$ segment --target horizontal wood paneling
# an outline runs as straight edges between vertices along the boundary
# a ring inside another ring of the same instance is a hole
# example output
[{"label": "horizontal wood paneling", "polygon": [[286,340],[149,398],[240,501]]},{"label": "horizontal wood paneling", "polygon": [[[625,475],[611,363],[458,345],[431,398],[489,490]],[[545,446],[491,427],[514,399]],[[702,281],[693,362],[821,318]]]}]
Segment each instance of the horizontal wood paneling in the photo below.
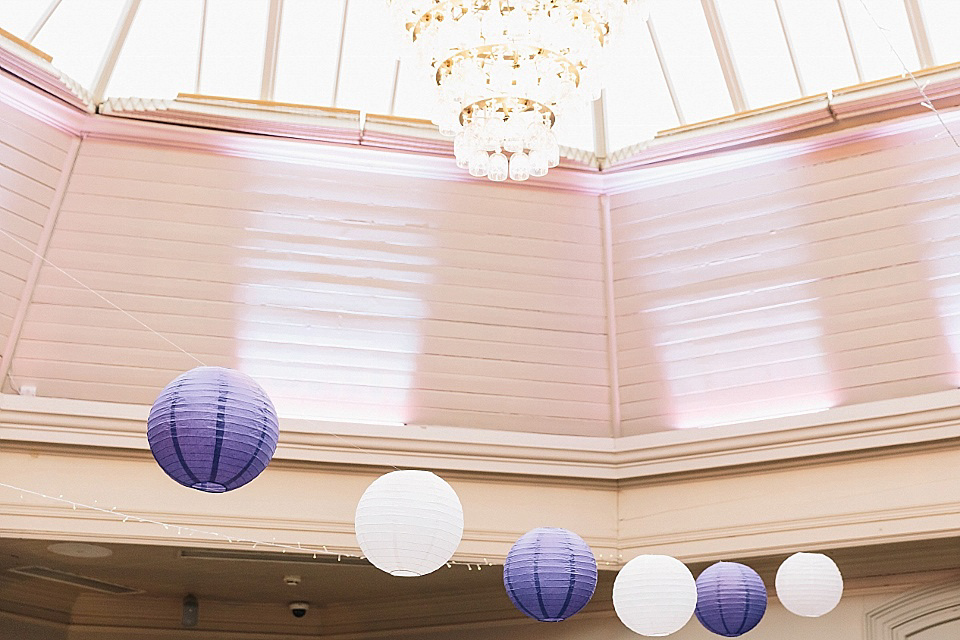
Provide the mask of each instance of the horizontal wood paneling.
[{"label": "horizontal wood paneling", "polygon": [[[259,379],[284,414],[325,419],[447,425],[557,433],[609,434],[609,399],[597,199],[479,183],[449,183],[322,171],[304,165],[92,140],[81,151],[48,253],[51,261],[208,364],[235,366]],[[148,404],[171,377],[197,364],[56,271],[43,268],[17,353],[17,368],[50,395]]]},{"label": "horizontal wood paneling", "polygon": [[[0,228],[15,237],[0,236],[0,353],[6,343],[24,291],[24,286],[34,257],[31,251],[36,248],[51,205],[70,141],[69,136],[0,102]],[[0,379],[0,388],[4,388],[8,382]]]},{"label": "horizontal wood paneling", "polygon": [[960,246],[943,248],[952,241],[960,199],[960,153],[932,129],[851,140],[846,144],[769,162],[709,172],[704,161],[696,178],[672,180],[614,198],[614,264],[622,409],[625,433],[638,433],[662,426],[700,426],[937,391],[956,385],[956,358],[946,338],[944,301],[930,275],[957,269],[953,258]]}]

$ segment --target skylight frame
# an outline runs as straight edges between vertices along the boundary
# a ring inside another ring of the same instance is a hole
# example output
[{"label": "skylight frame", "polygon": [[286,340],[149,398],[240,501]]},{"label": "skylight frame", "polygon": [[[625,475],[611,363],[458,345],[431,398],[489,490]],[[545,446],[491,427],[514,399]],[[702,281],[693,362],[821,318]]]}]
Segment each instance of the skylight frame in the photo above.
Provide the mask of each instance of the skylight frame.
[{"label": "skylight frame", "polygon": [[[769,105],[751,104],[745,93],[743,79],[724,24],[723,15],[716,0],[699,0],[733,110],[732,115]],[[94,103],[102,101],[140,4],[142,0],[126,0],[121,16],[104,50],[103,56],[90,90]],[[272,101],[276,98],[277,63],[279,46],[283,37],[282,20],[284,0],[269,0],[267,35],[265,39],[259,91],[259,100]],[[923,11],[921,0],[901,0],[903,4],[920,69],[935,66],[935,58]],[[677,120],[681,126],[692,124],[682,105],[666,54],[660,42],[655,19],[651,19],[646,25]],[[341,107],[341,86],[344,75],[350,71],[343,62],[351,0],[330,0],[341,2],[338,49],[331,107]],[[802,97],[808,96],[808,90],[782,0],[773,0],[794,75]],[[594,134],[594,153],[602,158],[617,149],[609,148],[607,131],[609,123],[604,94],[590,112]],[[846,35],[846,41],[860,83],[878,78],[866,77],[849,14],[843,0],[835,0]],[[24,38],[28,43],[36,38],[59,8],[65,4],[64,0],[49,0],[39,17]],[[196,76],[199,85],[204,64],[208,0],[197,0],[203,6]],[[392,78],[386,115],[393,115],[396,109],[401,75],[401,64],[398,58],[389,74]],[[196,85],[193,92],[204,93]],[[911,61],[914,52],[909,51]]]}]

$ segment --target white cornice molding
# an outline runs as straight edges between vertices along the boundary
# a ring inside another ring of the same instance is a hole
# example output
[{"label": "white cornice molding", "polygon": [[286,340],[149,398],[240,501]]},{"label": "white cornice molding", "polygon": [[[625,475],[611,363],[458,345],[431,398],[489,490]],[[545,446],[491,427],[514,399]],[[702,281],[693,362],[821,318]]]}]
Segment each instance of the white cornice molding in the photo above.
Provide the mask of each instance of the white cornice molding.
[{"label": "white cornice molding", "polygon": [[[306,162],[324,167],[452,181],[475,181],[452,163],[450,142],[422,123],[343,110],[183,95],[175,100],[109,99],[100,105],[100,114],[86,113],[94,110],[84,90],[44,60],[13,43],[0,44],[0,98],[57,127],[80,135],[292,162]],[[596,195],[613,194],[743,166],[751,166],[876,136],[940,125],[923,107],[913,79],[893,78],[857,86],[662,134],[656,140],[616,152],[613,164],[598,173],[596,157],[588,152],[565,148],[566,160],[543,178],[507,188],[562,190]],[[935,104],[954,106],[960,96],[960,65],[950,65],[918,73],[927,94]],[[940,110],[946,122],[956,122],[958,114]],[[49,96],[53,95],[76,108],[72,109]],[[840,131],[821,133],[839,125]],[[805,139],[788,140],[803,133]],[[34,96],[23,95],[27,86]],[[858,125],[866,117],[872,121]]]},{"label": "white cornice molding", "polygon": [[[838,408],[820,413],[705,429],[667,431],[621,438],[578,437],[449,427],[395,426],[320,422],[298,419],[282,419],[280,443],[275,459],[281,461],[386,467],[399,464],[463,472],[564,477],[577,480],[623,481],[675,474],[712,473],[733,467],[784,462],[833,455],[875,456],[881,449],[913,445],[948,446],[960,438],[960,389],[913,397]],[[0,396],[0,440],[25,446],[71,445],[111,450],[146,451],[145,425],[148,406],[20,396],[6,394]]]},{"label": "white cornice molding", "polygon": [[96,110],[88,92],[78,83],[57,69],[47,60],[41,57],[35,52],[7,38],[0,36],[0,69],[19,77],[32,85],[80,110],[92,113]]}]

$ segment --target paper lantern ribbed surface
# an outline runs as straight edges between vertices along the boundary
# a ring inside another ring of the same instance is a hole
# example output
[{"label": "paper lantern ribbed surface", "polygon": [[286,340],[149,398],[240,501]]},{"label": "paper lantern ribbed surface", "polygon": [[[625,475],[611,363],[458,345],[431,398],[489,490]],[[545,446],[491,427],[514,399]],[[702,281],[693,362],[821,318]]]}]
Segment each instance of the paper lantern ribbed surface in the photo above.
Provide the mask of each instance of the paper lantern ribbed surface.
[{"label": "paper lantern ribbed surface", "polygon": [[833,610],[842,598],[843,582],[841,574],[835,563],[827,556],[817,553],[796,553],[784,561],[778,570],[776,577],[776,588],[777,596],[783,606],[794,614],[806,617],[819,617]]},{"label": "paper lantern ribbed surface", "polygon": [[516,608],[526,615],[539,621],[554,622],[567,619],[582,609],[590,600],[596,587],[598,575],[597,564],[591,549],[581,537],[567,529],[546,527],[532,530],[521,537],[508,552],[504,565],[503,582],[508,595]]},{"label": "paper lantern ribbed surface", "polygon": [[745,634],[756,626],[764,615],[767,604],[767,596],[765,587],[759,575],[749,567],[739,563],[729,562],[719,562],[705,569],[696,581],[698,599],[695,612],[698,619],[704,627],[716,634],[727,637],[735,637]]},{"label": "paper lantern ribbed surface", "polygon": [[641,555],[627,563],[617,575],[613,589],[613,602],[617,615],[626,626],[639,635],[658,637],[669,635],[681,629],[690,619],[697,603],[697,589],[692,574],[684,564],[672,557],[661,555]]},{"label": "paper lantern ribbed surface", "polygon": [[452,487],[433,473],[425,471],[406,470],[391,472],[375,480],[367,489],[361,498],[356,511],[355,527],[358,543],[367,559],[378,568],[395,576],[412,577],[428,574],[443,566],[455,553],[463,534],[463,513],[461,503]]},{"label": "paper lantern ribbed surface", "polygon": [[147,424],[147,435],[150,448],[159,465],[169,476],[182,485],[206,492],[219,493],[237,488],[256,478],[268,465],[276,449],[279,433],[277,416],[272,403],[261,387],[250,377],[236,370],[219,367],[198,367],[179,376],[164,388],[151,409]]}]

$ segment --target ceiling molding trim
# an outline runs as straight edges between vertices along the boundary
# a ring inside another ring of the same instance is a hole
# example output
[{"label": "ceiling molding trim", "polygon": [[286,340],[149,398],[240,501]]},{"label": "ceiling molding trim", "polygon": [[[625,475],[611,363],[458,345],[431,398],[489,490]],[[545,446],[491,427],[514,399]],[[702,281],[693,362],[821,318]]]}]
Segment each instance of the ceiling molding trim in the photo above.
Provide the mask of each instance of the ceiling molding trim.
[{"label": "ceiling molding trim", "polygon": [[[873,137],[942,126],[935,115],[921,105],[922,98],[913,79],[896,77],[863,84],[727,117],[662,132],[653,140],[619,150],[611,155],[609,163],[603,167],[604,192],[611,195],[650,185],[689,179],[697,175],[788,158],[799,154],[832,148],[860,140],[867,136]],[[919,81],[928,83],[924,91],[933,103],[938,105],[946,122],[955,122],[960,114],[945,111],[960,104],[960,63],[926,70],[916,74]],[[718,151],[729,151],[721,157],[708,155]],[[674,163],[686,160],[682,168]],[[800,135],[804,136],[798,140],[788,138]],[[837,127],[845,127],[839,131],[829,131]]]},{"label": "ceiling molding trim", "polygon": [[[43,99],[37,91],[25,110],[58,127],[99,137],[295,162],[308,162],[352,170],[459,181],[478,181],[455,167],[450,155],[451,143],[425,122],[339,109],[184,94],[173,100],[111,98],[100,105],[101,117],[76,118],[37,103]],[[655,140],[612,153],[611,163],[598,173],[599,162],[594,153],[565,147],[562,165],[536,181],[512,188],[562,190],[596,195],[617,193],[739,167],[757,165],[874,136],[938,126],[935,116],[921,106],[916,86],[911,79],[891,78],[663,132]],[[91,114],[95,110],[86,92],[44,60],[12,42],[0,39],[0,69]],[[921,71],[916,76],[927,83],[925,91],[949,123],[957,119],[944,109],[960,104],[960,63]],[[261,141],[271,141],[282,146],[264,149]],[[382,154],[374,158],[358,152],[362,150]],[[721,156],[711,155],[718,151],[730,151]],[[25,104],[23,97],[10,103]],[[878,120],[892,121],[879,127]],[[802,134],[805,139],[788,139]]]},{"label": "ceiling molding trim", "polygon": [[639,536],[620,539],[620,547],[625,560],[641,553],[667,553],[688,562],[712,562],[732,557],[751,558],[796,552],[798,538],[803,538],[806,548],[840,548],[956,537],[960,531],[956,501],[945,503],[886,509],[863,510],[833,515],[782,520],[765,519],[748,525],[710,528],[673,532],[667,535]]},{"label": "ceiling molding trim", "polygon": [[57,69],[46,59],[37,53],[31,47],[23,46],[16,41],[0,36],[0,69],[20,78],[43,91],[76,108],[93,114],[95,108],[88,91],[71,78]]},{"label": "ceiling molding trim", "polygon": [[[675,430],[618,438],[567,436],[449,427],[424,427],[334,423],[292,419],[282,419],[281,439],[276,460],[388,467],[401,458],[405,464],[465,472],[553,476],[610,481],[618,481],[667,475],[709,473],[719,469],[841,454],[875,457],[878,449],[919,444],[949,446],[960,438],[960,389],[924,395],[837,408],[819,413],[707,429]],[[126,450],[147,450],[144,428],[148,406],[22,396],[0,394],[0,440],[32,446],[67,445]]]},{"label": "ceiling molding trim", "polygon": [[[24,80],[6,71],[4,63],[0,60],[0,101],[56,129],[72,135],[80,136],[89,115],[59,100],[52,99],[50,95],[39,90]],[[0,45],[0,58],[4,56],[4,49]]]}]

